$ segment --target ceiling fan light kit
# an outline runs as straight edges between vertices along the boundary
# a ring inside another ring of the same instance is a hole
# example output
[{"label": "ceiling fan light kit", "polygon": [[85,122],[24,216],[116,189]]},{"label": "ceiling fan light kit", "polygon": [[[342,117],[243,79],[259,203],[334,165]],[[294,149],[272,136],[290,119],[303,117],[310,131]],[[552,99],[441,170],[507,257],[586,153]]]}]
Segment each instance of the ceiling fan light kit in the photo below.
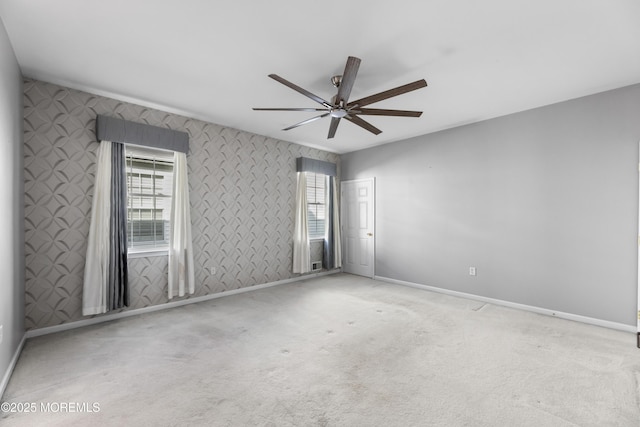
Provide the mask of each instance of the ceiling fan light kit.
[{"label": "ceiling fan light kit", "polygon": [[427,82],[423,79],[357,100],[349,102],[349,97],[354,84],[361,60],[355,57],[349,56],[343,74],[331,77],[330,81],[338,90],[337,94],[333,96],[330,102],[298,86],[275,74],[270,74],[269,77],[294,90],[322,105],[324,108],[252,108],[258,111],[307,111],[324,112],[319,115],[305,120],[283,129],[286,131],[310,123],[328,116],[332,117],[327,139],[335,137],[339,122],[343,118],[376,135],[380,134],[382,131],[360,117],[360,115],[369,115],[407,117],[421,117],[422,111],[363,108],[362,107],[412,91],[428,86]]}]

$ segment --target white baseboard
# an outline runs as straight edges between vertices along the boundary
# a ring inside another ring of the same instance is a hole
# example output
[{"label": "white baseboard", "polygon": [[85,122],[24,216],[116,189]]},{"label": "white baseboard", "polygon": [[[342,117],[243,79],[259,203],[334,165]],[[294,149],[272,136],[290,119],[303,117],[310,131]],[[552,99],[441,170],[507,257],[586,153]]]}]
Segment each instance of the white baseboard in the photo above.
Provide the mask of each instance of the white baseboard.
[{"label": "white baseboard", "polygon": [[439,293],[457,297],[469,299],[501,306],[532,312],[540,314],[593,325],[637,334],[636,325],[630,325],[598,319],[574,314],[556,311],[543,308],[496,299],[447,289],[410,282],[378,276],[374,276],[374,280],[416,288]]},{"label": "white baseboard", "polygon": [[91,325],[143,314],[201,302],[228,296],[255,291],[266,288],[295,282],[332,274],[338,273],[342,270],[332,270],[319,272],[282,280],[242,288],[203,296],[197,297],[136,309],[129,310],[113,314],[107,314],[92,318],[62,324],[53,326],[30,330],[26,332],[26,338],[30,338],[69,330]]},{"label": "white baseboard", "polygon": [[0,400],[1,402],[5,391],[18,360],[25,343],[26,339],[26,334],[24,334],[16,350],[6,371],[4,375],[0,384]]}]

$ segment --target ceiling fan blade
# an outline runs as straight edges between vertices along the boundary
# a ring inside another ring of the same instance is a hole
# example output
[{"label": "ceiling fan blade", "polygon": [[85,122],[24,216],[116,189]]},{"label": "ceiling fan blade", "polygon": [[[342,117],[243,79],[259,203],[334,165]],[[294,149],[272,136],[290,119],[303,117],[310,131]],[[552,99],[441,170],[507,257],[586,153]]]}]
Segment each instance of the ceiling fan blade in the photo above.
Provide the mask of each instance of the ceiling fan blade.
[{"label": "ceiling fan blade", "polygon": [[357,107],[350,110],[349,111],[350,114],[369,115],[392,116],[413,117],[420,117],[423,113],[420,111],[398,110],[384,109],[380,109],[358,108]]},{"label": "ceiling fan blade", "polygon": [[320,119],[329,115],[329,112],[328,112],[321,115],[310,118],[283,129],[285,131],[304,125]]},{"label": "ceiling fan blade", "polygon": [[344,117],[344,118],[376,135],[377,135],[383,132],[382,131],[359,117],[354,115],[348,115]]},{"label": "ceiling fan blade", "polygon": [[336,133],[340,119],[339,117],[332,117],[331,120],[330,126],[327,139],[330,139],[334,137]]},{"label": "ceiling fan blade", "polygon": [[349,56],[342,77],[338,91],[336,102],[339,104],[341,102],[346,105],[354,84],[361,60],[355,57]]},{"label": "ceiling fan blade", "polygon": [[411,91],[419,89],[427,86],[426,80],[422,79],[417,81],[382,92],[354,101],[348,103],[347,105],[348,107],[357,106],[359,107],[367,105],[400,95]]},{"label": "ceiling fan blade", "polygon": [[323,105],[327,108],[330,108],[332,106],[327,101],[312,93],[298,86],[275,74],[270,74],[269,77],[279,82],[304,95],[318,103]]},{"label": "ceiling fan blade", "polygon": [[309,112],[320,111],[326,111],[326,108],[252,108],[253,110],[258,111],[305,111]]}]

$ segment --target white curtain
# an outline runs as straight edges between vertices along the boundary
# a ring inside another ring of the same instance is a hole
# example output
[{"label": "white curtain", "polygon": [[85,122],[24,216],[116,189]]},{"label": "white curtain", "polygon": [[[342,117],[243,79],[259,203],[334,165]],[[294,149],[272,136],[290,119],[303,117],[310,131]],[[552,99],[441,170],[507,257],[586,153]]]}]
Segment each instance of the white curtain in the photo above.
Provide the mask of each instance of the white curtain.
[{"label": "white curtain", "polygon": [[305,172],[297,172],[297,188],[295,214],[295,222],[293,240],[293,273],[305,273],[311,271],[310,254],[310,244],[308,230],[307,203],[307,189],[306,176]]},{"label": "white curtain", "polygon": [[195,290],[194,269],[190,211],[186,154],[181,152],[174,152],[174,173],[173,192],[171,212],[171,227],[169,251],[168,278],[168,294],[169,300],[175,296],[184,296],[186,292],[193,294]]},{"label": "white curtain", "polygon": [[332,185],[332,198],[331,202],[332,206],[332,213],[333,241],[333,268],[342,268],[341,239],[339,211],[337,187],[337,180],[334,176],[330,181]]},{"label": "white curtain", "polygon": [[106,141],[101,141],[97,156],[97,165],[96,178],[92,203],[91,219],[84,273],[83,296],[83,316],[105,313],[107,309],[107,291],[109,275],[109,262],[110,240],[109,236],[110,226],[111,161],[112,142]]}]

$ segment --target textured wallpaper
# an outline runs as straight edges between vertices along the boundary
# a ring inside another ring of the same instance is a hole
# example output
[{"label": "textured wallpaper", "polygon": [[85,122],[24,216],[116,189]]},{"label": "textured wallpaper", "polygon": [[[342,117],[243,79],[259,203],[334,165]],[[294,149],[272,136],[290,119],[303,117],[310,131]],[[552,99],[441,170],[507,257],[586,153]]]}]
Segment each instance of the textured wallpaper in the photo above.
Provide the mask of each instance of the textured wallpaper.
[{"label": "textured wallpaper", "polygon": [[[82,285],[98,144],[94,133],[96,114],[103,114],[152,125],[188,132],[190,137],[188,160],[196,287],[195,297],[294,277],[291,271],[293,221],[295,197],[295,158],[302,156],[339,163],[338,155],[116,100],[33,80],[24,80],[25,228],[25,312],[27,329],[46,327],[83,319],[81,312]],[[129,278],[131,290],[131,309],[167,303],[167,256],[129,259]],[[315,260],[321,252],[320,242],[311,249]],[[216,275],[210,274],[212,266],[216,268]]]}]

